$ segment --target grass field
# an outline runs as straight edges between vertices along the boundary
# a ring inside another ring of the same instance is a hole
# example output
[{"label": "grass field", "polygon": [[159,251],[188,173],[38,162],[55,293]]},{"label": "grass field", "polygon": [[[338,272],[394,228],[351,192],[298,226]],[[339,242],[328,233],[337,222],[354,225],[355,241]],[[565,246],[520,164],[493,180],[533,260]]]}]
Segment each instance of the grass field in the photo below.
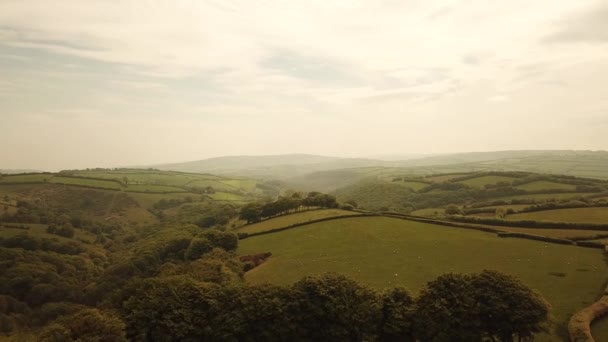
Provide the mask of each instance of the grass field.
[{"label": "grass field", "polygon": [[168,192],[186,192],[186,190],[177,187],[161,185],[145,184],[130,184],[124,191],[131,192],[159,192],[163,193]]},{"label": "grass field", "polygon": [[427,186],[428,186],[428,184],[420,182],[408,181],[404,181],[406,182],[397,182],[395,183],[409,188],[415,191],[417,191]]},{"label": "grass field", "polygon": [[536,181],[516,186],[516,188],[523,190],[530,191],[554,190],[563,190],[572,191],[576,190],[576,186],[571,184],[566,184],[554,182],[546,181]]},{"label": "grass field", "polygon": [[561,209],[540,211],[534,212],[513,214],[506,217],[507,220],[528,220],[545,221],[562,222],[585,223],[608,223],[608,207],[593,207],[589,208],[577,208]]},{"label": "grass field", "polygon": [[478,188],[482,188],[488,185],[492,184],[496,184],[500,182],[504,182],[511,183],[515,178],[511,177],[501,176],[482,176],[457,182],[462,183],[472,187]]},{"label": "grass field", "polygon": [[[552,305],[552,313],[562,334],[571,314],[594,301],[602,291],[606,281],[608,269],[601,250],[545,243],[521,239],[500,239],[493,234],[382,217],[368,217],[334,220],[291,229],[281,232],[249,238],[240,242],[238,253],[244,255],[272,251],[272,256],[266,263],[245,274],[249,283],[262,283],[289,284],[307,275],[314,275],[329,271],[343,273],[379,289],[396,286],[404,286],[417,293],[429,281],[444,273],[452,272],[465,273],[476,272],[486,269],[495,269],[518,277],[526,284],[538,290]],[[554,336],[544,340],[553,341],[561,338]]]},{"label": "grass field", "polygon": [[557,238],[562,238],[566,239],[575,238],[579,238],[592,237],[598,235],[604,235],[608,234],[608,231],[581,230],[563,229],[537,229],[531,228],[509,227],[496,227],[496,229],[508,232],[531,234]]},{"label": "grass field", "polygon": [[358,214],[355,212],[338,209],[321,209],[319,210],[313,210],[291,214],[277,217],[272,219],[241,227],[236,229],[237,232],[241,232],[252,233],[264,231],[287,226],[293,224],[311,221],[323,218],[345,215]]},{"label": "grass field", "polygon": [[116,182],[111,181],[107,181],[92,179],[78,178],[64,177],[56,176],[50,179],[50,183],[60,184],[81,186],[85,186],[92,187],[108,189],[120,189],[122,188],[120,184]]},{"label": "grass field", "polygon": [[0,177],[0,183],[23,183],[42,182],[51,178],[53,176],[49,174],[34,174],[32,175],[18,175],[4,176]]},{"label": "grass field", "polygon": [[460,177],[466,174],[463,174],[465,173],[461,174],[457,174],[439,175],[429,176],[425,177],[425,181],[426,180],[434,182],[439,183],[451,180],[452,179]]},{"label": "grass field", "polygon": [[216,192],[214,193],[209,195],[210,198],[217,201],[230,201],[241,202],[246,200],[243,196],[236,194],[224,192]]},{"label": "grass field", "polygon": [[410,214],[415,216],[432,217],[440,217],[444,216],[445,212],[445,208],[424,208],[426,209],[422,209],[416,210],[410,213]]},{"label": "grass field", "polygon": [[545,200],[556,199],[573,199],[592,194],[590,193],[547,193],[545,194],[536,194],[520,195],[495,198],[495,200],[502,200],[523,199]]},{"label": "grass field", "polygon": [[252,192],[255,191],[256,187],[257,181],[250,179],[221,179],[223,180],[219,180],[219,182],[232,186],[232,187],[241,189],[248,192]]}]

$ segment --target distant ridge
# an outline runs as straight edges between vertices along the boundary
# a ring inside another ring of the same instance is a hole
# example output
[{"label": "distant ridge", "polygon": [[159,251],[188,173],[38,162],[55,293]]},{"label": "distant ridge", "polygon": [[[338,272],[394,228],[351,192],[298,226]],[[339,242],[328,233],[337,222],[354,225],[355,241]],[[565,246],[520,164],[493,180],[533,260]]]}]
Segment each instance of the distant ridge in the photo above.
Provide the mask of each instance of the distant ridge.
[{"label": "distant ridge", "polygon": [[508,151],[474,152],[425,156],[404,160],[385,160],[362,158],[346,158],[306,154],[294,154],[251,156],[227,156],[187,162],[148,166],[163,170],[167,170],[199,173],[203,172],[265,178],[286,179],[306,177],[322,178],[325,172],[331,172],[333,179],[327,181],[339,183],[343,181],[335,171],[368,168],[396,168],[411,174],[482,171],[520,171],[559,174],[608,179],[608,151],[558,150],[515,150]]}]

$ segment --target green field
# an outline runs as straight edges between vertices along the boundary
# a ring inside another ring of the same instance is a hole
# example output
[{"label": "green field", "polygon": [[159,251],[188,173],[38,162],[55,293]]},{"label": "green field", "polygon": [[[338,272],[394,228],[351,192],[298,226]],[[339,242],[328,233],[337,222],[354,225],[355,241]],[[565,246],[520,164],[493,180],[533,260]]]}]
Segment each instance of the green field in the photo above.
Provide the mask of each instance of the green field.
[{"label": "green field", "polygon": [[558,190],[575,191],[577,186],[570,184],[566,184],[548,181],[536,181],[516,186],[515,188],[528,191],[533,191],[554,190]]},{"label": "green field", "polygon": [[592,237],[598,235],[604,235],[608,234],[608,231],[583,230],[563,229],[545,229],[531,228],[509,227],[496,227],[497,230],[508,232],[521,233],[551,237],[564,239]]},{"label": "green field", "polygon": [[501,176],[482,176],[457,182],[462,183],[472,187],[478,188],[482,188],[487,185],[496,184],[500,182],[504,182],[511,183],[515,178],[511,177]]},{"label": "green field", "polygon": [[124,191],[131,192],[154,192],[158,193],[173,192],[186,192],[186,190],[180,188],[169,186],[160,185],[146,184],[130,184]]},{"label": "green field", "polygon": [[214,193],[209,195],[210,198],[217,201],[235,201],[237,202],[242,201],[240,202],[245,201],[245,197],[244,197],[240,195],[231,193],[223,192],[216,192]]},{"label": "green field", "polygon": [[223,179],[218,181],[222,183],[229,185],[233,187],[241,189],[248,192],[252,192],[255,191],[257,182],[255,180],[249,179]]},{"label": "green field", "polygon": [[120,184],[116,182],[112,181],[106,181],[93,179],[77,178],[56,176],[51,178],[50,182],[52,183],[68,185],[82,186],[99,188],[110,189],[116,189],[118,190],[122,188]]},{"label": "green field", "polygon": [[0,177],[0,183],[26,183],[43,182],[53,177],[53,175],[49,174],[34,174],[30,175],[16,175],[4,176]]},{"label": "green field", "polygon": [[501,239],[492,234],[471,230],[446,227],[383,217],[367,217],[327,221],[243,240],[240,244],[238,254],[245,255],[272,251],[272,256],[266,263],[245,274],[249,283],[262,283],[289,284],[305,276],[331,271],[345,274],[379,289],[396,286],[404,286],[417,293],[427,282],[446,272],[470,273],[488,269],[495,269],[518,277],[526,284],[540,291],[553,307],[552,312],[562,333],[566,322],[574,312],[594,301],[602,291],[606,281],[608,269],[601,250],[545,243],[522,239]]},{"label": "green field", "polygon": [[426,209],[421,209],[413,211],[409,214],[416,216],[431,217],[440,217],[444,216],[445,212],[445,208],[424,208]]},{"label": "green field", "polygon": [[238,232],[254,233],[287,226],[298,223],[306,222],[319,219],[336,216],[357,214],[357,212],[349,211],[338,209],[320,209],[318,210],[313,210],[280,216],[272,219],[241,227],[236,230]]},{"label": "green field", "polygon": [[523,199],[544,200],[557,199],[555,200],[568,199],[573,199],[592,194],[590,193],[547,193],[545,194],[535,194],[519,195],[496,198],[494,199],[498,200],[502,200]]},{"label": "green field", "polygon": [[403,182],[395,182],[398,184],[402,185],[411,189],[415,191],[417,191],[427,186],[428,186],[428,184],[420,182],[410,181],[407,181]]},{"label": "green field", "polygon": [[462,174],[453,174],[439,175],[429,176],[425,177],[425,181],[426,180],[434,182],[439,183],[451,180],[452,179],[460,177],[465,175],[464,173]]},{"label": "green field", "polygon": [[608,207],[593,207],[589,208],[577,208],[561,209],[540,211],[525,213],[520,213],[507,216],[507,220],[527,220],[546,221],[561,222],[584,223],[593,223],[604,224],[608,223]]}]

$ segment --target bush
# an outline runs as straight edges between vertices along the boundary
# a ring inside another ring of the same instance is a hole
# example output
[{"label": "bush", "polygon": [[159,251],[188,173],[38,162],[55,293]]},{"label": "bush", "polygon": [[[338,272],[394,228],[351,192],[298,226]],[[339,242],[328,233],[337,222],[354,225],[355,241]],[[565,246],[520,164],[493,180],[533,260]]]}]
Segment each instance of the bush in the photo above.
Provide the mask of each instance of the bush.
[{"label": "bush", "polygon": [[206,238],[202,237],[198,237],[192,239],[188,247],[185,252],[184,257],[187,260],[194,260],[209,252],[213,249],[213,244]]}]

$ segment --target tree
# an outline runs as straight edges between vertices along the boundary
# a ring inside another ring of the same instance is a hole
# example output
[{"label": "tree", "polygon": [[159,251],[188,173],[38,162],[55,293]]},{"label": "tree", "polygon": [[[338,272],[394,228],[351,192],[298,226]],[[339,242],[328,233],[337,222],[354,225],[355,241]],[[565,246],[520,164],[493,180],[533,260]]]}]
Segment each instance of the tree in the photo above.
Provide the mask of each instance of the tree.
[{"label": "tree", "polygon": [[298,330],[297,335],[306,340],[321,341],[358,341],[371,339],[375,336],[380,318],[380,301],[375,291],[347,277],[333,273],[328,273],[318,277],[307,277],[297,282],[293,286],[292,301],[294,305],[291,309]]},{"label": "tree", "polygon": [[517,340],[530,340],[535,333],[546,331],[544,323],[548,320],[549,310],[549,305],[539,294],[527,287],[517,279],[511,276],[495,271],[485,270],[479,274],[474,275],[471,279],[471,291],[478,306],[478,313],[482,331],[490,338],[504,342],[513,341],[517,336]]},{"label": "tree", "polygon": [[493,341],[510,342],[517,338],[518,341],[532,339],[535,333],[545,331],[545,324],[548,319],[549,307],[542,297],[513,277],[494,271],[484,271],[478,274],[469,275],[449,274],[443,275],[428,284],[417,300],[414,324],[414,331],[417,339],[425,341]]},{"label": "tree", "polygon": [[240,211],[239,218],[242,220],[246,220],[248,224],[260,221],[261,217],[261,209],[259,205],[255,203],[249,203],[242,207]]},{"label": "tree", "polygon": [[118,318],[109,313],[94,309],[86,309],[69,316],[63,316],[42,330],[38,337],[38,341],[47,342],[79,341],[86,342],[119,342],[126,341],[125,334],[125,324]]},{"label": "tree", "polygon": [[450,215],[458,215],[462,213],[461,209],[456,205],[455,204],[451,204],[447,206],[445,210],[445,214]]},{"label": "tree", "polygon": [[481,341],[482,335],[480,328],[480,323],[477,318],[475,300],[470,291],[470,276],[450,273],[440,276],[435,280],[428,283],[426,287],[421,291],[416,303],[416,311],[414,323],[414,331],[416,338],[422,341],[447,342],[464,342]]},{"label": "tree", "polygon": [[413,334],[414,300],[408,291],[403,288],[395,288],[382,294],[382,318],[379,331],[379,339],[382,341],[415,341]]},{"label": "tree", "polygon": [[184,257],[187,260],[194,260],[209,252],[213,249],[213,245],[207,238],[203,237],[194,237],[191,241],[188,247],[185,252]]}]

